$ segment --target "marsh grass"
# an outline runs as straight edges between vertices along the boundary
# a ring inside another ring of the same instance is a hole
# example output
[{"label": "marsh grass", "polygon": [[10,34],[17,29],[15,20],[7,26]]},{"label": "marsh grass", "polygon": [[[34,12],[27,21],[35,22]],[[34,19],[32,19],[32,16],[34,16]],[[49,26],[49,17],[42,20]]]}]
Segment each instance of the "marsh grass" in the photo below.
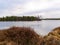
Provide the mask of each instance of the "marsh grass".
[{"label": "marsh grass", "polygon": [[[12,28],[0,30],[0,42],[4,44],[3,45],[5,44],[3,43],[6,43],[6,45],[40,45],[40,44],[42,37],[39,36],[33,29],[24,27],[10,27]],[[5,41],[5,42],[4,42],[4,41]]]},{"label": "marsh grass", "polygon": [[60,27],[58,27],[54,29],[46,35],[42,37],[42,36],[37,34],[33,29],[24,27],[10,27],[12,28],[0,30],[0,45],[60,45]]}]

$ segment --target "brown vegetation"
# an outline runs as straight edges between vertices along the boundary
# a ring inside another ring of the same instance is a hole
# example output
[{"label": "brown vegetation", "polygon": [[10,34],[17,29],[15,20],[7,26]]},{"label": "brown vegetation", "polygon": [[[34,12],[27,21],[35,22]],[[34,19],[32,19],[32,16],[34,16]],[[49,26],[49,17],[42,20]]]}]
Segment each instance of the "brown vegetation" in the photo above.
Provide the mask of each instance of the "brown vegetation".
[{"label": "brown vegetation", "polygon": [[12,27],[12,28],[1,30],[0,31],[0,44],[3,43],[3,45],[40,45],[40,43],[42,39],[37,33],[33,31],[33,29],[22,27]]},{"label": "brown vegetation", "polygon": [[49,34],[45,36],[44,35],[44,39],[42,43],[44,45],[60,45],[60,27],[58,27],[52,30],[54,31],[50,32],[49,33]]},{"label": "brown vegetation", "polygon": [[24,27],[12,27],[12,28],[1,30],[0,31],[0,45],[60,45],[60,27],[58,27],[54,29],[52,30],[54,31],[49,32],[48,35],[44,36],[43,38],[34,31],[33,29]]}]

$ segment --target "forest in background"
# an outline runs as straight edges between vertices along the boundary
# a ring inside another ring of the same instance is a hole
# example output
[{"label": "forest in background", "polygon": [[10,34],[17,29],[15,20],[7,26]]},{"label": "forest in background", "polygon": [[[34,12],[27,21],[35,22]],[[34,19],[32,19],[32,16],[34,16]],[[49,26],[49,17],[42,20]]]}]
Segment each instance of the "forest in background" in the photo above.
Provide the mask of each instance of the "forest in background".
[{"label": "forest in background", "polygon": [[7,16],[5,17],[0,17],[0,21],[39,21],[42,20],[38,17],[30,16]]}]

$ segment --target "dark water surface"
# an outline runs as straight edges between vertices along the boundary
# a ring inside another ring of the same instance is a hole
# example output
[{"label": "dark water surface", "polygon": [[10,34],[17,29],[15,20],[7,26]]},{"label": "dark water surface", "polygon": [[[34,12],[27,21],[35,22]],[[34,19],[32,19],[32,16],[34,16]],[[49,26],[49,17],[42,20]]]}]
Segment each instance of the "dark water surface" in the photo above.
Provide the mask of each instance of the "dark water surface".
[{"label": "dark water surface", "polygon": [[3,29],[8,28],[13,26],[24,27],[28,27],[32,28],[39,34],[45,35],[51,31],[52,31],[52,29],[56,28],[54,27],[59,27],[60,25],[60,20],[43,20],[41,21],[24,21],[12,22],[0,22],[0,29]]}]

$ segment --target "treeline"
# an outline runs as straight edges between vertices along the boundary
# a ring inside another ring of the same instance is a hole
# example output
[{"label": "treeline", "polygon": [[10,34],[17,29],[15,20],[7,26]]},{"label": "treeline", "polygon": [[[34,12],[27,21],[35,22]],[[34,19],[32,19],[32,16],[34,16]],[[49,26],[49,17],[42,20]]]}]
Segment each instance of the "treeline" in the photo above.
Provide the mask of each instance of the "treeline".
[{"label": "treeline", "polygon": [[37,34],[34,30],[30,28],[20,27],[12,27],[12,28],[1,30],[0,31],[0,45],[60,45],[60,27],[53,29],[53,31],[49,32],[48,35],[42,36]]},{"label": "treeline", "polygon": [[40,21],[40,18],[39,17],[29,16],[21,16],[23,17],[19,16],[21,17],[17,16],[8,16],[0,18],[0,21]]},{"label": "treeline", "polygon": [[60,18],[44,18],[46,19],[41,19],[44,20],[60,20]]}]

